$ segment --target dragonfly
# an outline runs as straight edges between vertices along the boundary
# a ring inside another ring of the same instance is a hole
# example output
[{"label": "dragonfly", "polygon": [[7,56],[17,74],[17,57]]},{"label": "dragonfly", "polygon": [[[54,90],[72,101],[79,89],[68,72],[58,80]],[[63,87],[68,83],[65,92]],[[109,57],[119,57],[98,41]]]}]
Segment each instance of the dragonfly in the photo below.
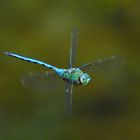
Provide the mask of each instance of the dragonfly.
[{"label": "dragonfly", "polygon": [[64,91],[65,103],[65,107],[67,112],[70,113],[72,112],[72,99],[73,87],[76,86],[87,85],[91,80],[92,79],[87,72],[90,70],[90,71],[94,71],[94,68],[108,64],[112,63],[116,65],[116,64],[120,63],[121,58],[114,56],[112,56],[99,60],[92,61],[79,66],[74,67],[75,59],[76,61],[77,43],[77,29],[74,28],[71,33],[71,38],[70,53],[68,63],[68,68],[59,68],[46,62],[41,61],[33,58],[28,57],[14,53],[10,52],[5,52],[4,51],[5,55],[17,58],[21,60],[40,65],[44,66],[46,68],[51,70],[51,72],[47,72],[43,73],[44,72],[36,73],[31,73],[23,78],[22,81],[23,85],[27,87],[31,87],[38,90],[46,88],[48,89],[54,85],[56,85],[53,83],[57,83],[60,81],[57,79],[60,79],[64,81],[65,86]]}]

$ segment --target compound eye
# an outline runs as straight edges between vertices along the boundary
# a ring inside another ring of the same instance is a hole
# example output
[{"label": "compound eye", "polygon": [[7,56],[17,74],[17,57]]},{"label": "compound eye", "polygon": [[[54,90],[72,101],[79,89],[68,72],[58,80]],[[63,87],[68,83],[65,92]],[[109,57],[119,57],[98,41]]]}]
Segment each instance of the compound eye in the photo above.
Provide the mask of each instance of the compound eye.
[{"label": "compound eye", "polygon": [[84,76],[82,79],[83,80],[85,80]]},{"label": "compound eye", "polygon": [[84,83],[84,82],[86,79],[84,75],[80,78],[82,83]]},{"label": "compound eye", "polygon": [[84,85],[88,84],[89,80],[90,82],[90,78],[87,74],[83,74],[80,78],[82,84]]}]

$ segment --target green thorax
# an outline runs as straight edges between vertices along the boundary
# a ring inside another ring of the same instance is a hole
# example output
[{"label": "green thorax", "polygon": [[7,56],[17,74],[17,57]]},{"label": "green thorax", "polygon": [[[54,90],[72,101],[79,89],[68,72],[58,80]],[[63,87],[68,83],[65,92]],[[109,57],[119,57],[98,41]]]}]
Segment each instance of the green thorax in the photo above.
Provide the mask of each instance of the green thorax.
[{"label": "green thorax", "polygon": [[79,82],[79,77],[84,73],[78,68],[69,68],[71,69],[66,69],[68,70],[64,71],[63,76],[63,78],[74,82]]}]

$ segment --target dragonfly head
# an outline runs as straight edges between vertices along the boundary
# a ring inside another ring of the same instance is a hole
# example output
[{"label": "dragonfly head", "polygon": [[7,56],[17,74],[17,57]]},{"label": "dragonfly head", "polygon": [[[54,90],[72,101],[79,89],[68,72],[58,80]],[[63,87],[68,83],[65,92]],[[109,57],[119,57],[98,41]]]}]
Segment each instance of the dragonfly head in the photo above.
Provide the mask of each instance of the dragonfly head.
[{"label": "dragonfly head", "polygon": [[80,81],[83,85],[87,85],[90,81],[91,80],[90,76],[86,73],[83,73],[80,77]]}]

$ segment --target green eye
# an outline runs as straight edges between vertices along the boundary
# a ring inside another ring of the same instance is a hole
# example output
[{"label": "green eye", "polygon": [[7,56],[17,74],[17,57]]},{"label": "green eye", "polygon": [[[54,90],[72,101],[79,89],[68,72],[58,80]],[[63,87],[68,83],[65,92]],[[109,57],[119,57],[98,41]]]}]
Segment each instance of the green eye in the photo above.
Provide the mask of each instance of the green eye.
[{"label": "green eye", "polygon": [[84,85],[88,84],[91,78],[90,78],[88,74],[84,73],[80,78],[81,83]]}]

